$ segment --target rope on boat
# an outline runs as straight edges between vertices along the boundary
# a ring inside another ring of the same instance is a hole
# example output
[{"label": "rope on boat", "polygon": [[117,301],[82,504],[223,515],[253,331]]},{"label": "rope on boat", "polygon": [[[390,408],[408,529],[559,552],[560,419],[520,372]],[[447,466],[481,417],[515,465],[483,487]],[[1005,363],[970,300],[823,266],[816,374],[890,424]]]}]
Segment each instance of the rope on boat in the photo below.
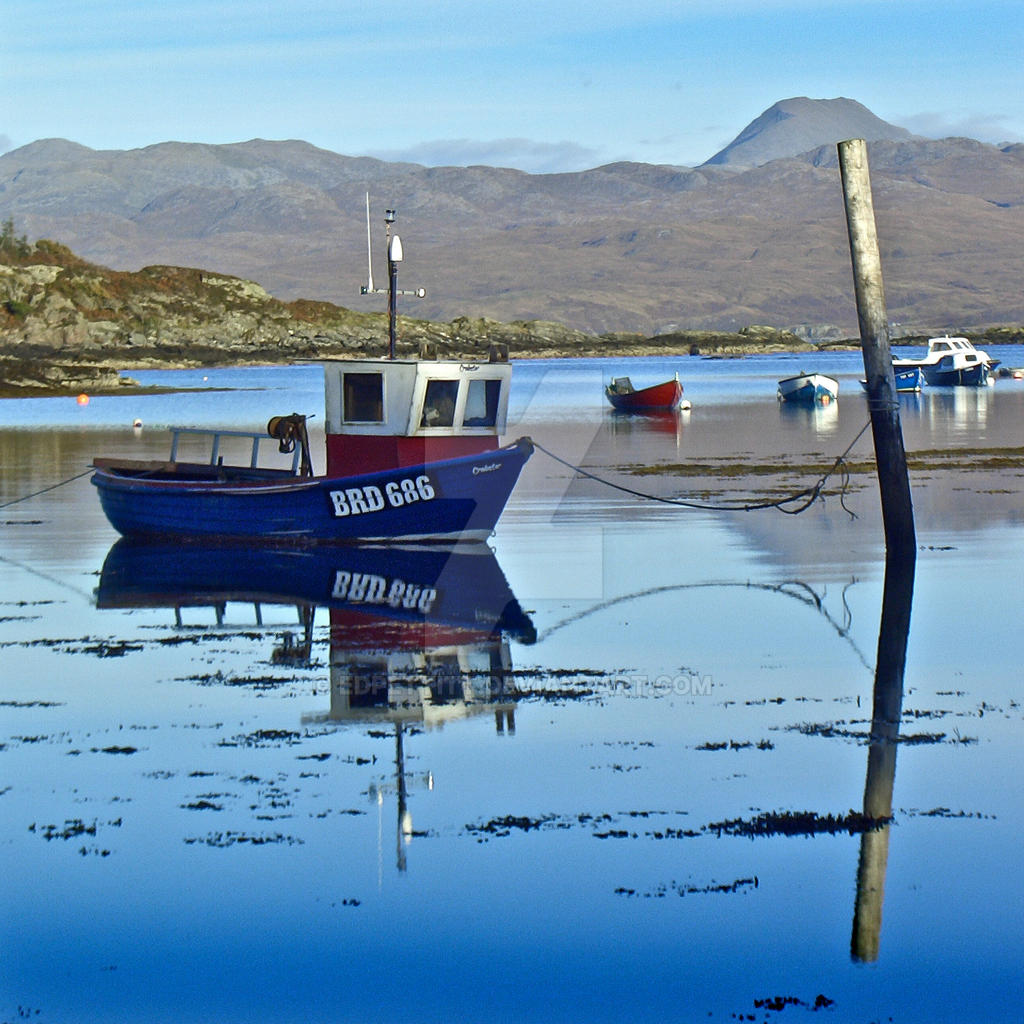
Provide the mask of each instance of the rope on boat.
[{"label": "rope on boat", "polygon": [[[853,518],[857,518],[856,514],[845,505],[845,496],[849,483],[849,474],[845,467],[846,458],[872,423],[869,418],[843,453],[837,457],[830,468],[811,486],[783,497],[772,499],[766,498],[754,501],[739,501],[728,504],[711,504],[655,495],[622,485],[601,477],[562,458],[535,441],[534,447],[568,468],[581,475],[612,488],[642,499],[693,509],[709,511],[752,511],[773,508],[789,515],[800,514],[821,498],[823,489],[827,481],[837,473],[841,473],[840,505]],[[788,507],[798,502],[797,507]]]},{"label": "rope on boat", "polygon": [[11,500],[0,505],[1,510],[51,491],[70,483],[92,473],[94,471],[92,467],[69,478],[54,484],[48,486],[30,494]]}]

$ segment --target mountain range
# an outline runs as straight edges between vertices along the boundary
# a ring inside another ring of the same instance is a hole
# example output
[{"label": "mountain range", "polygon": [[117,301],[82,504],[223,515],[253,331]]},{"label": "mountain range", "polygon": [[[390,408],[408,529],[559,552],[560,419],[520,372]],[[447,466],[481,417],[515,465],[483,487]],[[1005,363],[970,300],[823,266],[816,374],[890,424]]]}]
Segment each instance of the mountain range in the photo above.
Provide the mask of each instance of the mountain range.
[{"label": "mountain range", "polygon": [[969,139],[924,140],[878,118],[854,100],[793,98],[774,104],[700,167],[617,163],[580,172],[542,175],[495,167],[433,167],[344,156],[295,140],[212,145],[169,142],[129,151],[96,151],[67,140],[43,139],[0,156],[0,217],[31,238],[53,238],[87,259],[121,271],[156,265],[199,267],[256,281],[277,298],[324,300],[365,312],[379,312],[384,300],[359,294],[367,278],[365,193],[371,193],[375,284],[384,284],[383,209],[395,209],[405,252],[398,287],[426,290],[426,298],[400,300],[403,314],[444,321],[460,316],[556,321],[586,332],[633,331],[650,335],[684,329],[734,330],[753,323],[784,327],[814,339],[856,334],[856,311],[835,142],[853,136],[867,139],[888,309],[895,335],[1023,322],[1024,145],[993,146]]}]

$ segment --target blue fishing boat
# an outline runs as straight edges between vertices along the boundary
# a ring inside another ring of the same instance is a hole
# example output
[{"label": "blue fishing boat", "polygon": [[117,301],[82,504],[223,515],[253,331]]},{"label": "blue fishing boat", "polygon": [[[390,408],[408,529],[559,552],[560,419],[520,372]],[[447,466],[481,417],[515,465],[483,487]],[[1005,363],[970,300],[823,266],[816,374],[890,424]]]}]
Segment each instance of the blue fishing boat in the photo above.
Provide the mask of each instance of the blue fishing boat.
[{"label": "blue fishing boat", "polygon": [[[278,440],[280,452],[294,453],[291,469],[259,465],[260,434],[175,428],[168,461],[95,458],[93,481],[108,520],[124,536],[172,536],[189,539],[248,538],[298,544],[483,540],[491,534],[534,446],[527,437],[499,447],[506,423],[512,369],[505,346],[492,346],[483,361],[440,360],[425,346],[416,358],[395,358],[395,294],[423,295],[423,290],[397,292],[395,266],[402,257],[399,237],[391,234],[394,212],[387,211],[390,349],[388,357],[324,360],[326,473],[314,476],[305,415],[276,416],[269,421],[267,436]],[[208,463],[178,459],[179,440],[191,441],[195,433],[213,436]],[[252,443],[249,462],[225,466],[221,441],[237,444],[240,438]],[[377,294],[371,279],[362,294]]]},{"label": "blue fishing boat", "polygon": [[837,399],[839,386],[838,381],[822,374],[804,372],[797,375],[779,380],[777,396],[780,401],[807,405],[822,404],[829,404]]},{"label": "blue fishing boat", "polygon": [[[894,368],[894,374],[896,391],[900,393],[907,393],[920,392],[924,384],[924,373],[920,366],[913,366],[900,369]],[[868,382],[862,378],[860,382],[862,387],[867,390]]]},{"label": "blue fishing boat", "polygon": [[305,476],[282,470],[171,461],[165,463],[96,458],[92,483],[97,487],[104,512],[115,529],[124,536],[175,536],[187,538],[252,538],[306,544],[310,543],[485,540],[491,533],[534,446],[523,437],[511,445],[472,455],[347,476]]}]

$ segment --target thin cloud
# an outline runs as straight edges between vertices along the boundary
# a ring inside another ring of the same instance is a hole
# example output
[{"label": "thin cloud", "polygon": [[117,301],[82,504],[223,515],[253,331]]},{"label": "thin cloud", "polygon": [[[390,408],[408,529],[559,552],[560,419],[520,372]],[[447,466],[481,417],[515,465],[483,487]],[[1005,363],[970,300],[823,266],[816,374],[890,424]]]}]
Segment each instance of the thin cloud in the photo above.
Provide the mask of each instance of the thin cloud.
[{"label": "thin cloud", "polygon": [[521,138],[506,138],[490,140],[454,139],[425,141],[406,148],[373,152],[369,155],[385,160],[417,163],[428,166],[466,166],[481,165],[513,168],[532,173],[553,173],[584,170],[595,166],[602,161],[597,150],[571,142],[548,143]]},{"label": "thin cloud", "polygon": [[12,140],[6,135],[0,134],[0,154],[7,152],[13,148]]},{"label": "thin cloud", "polygon": [[897,119],[899,124],[915,134],[929,138],[965,137],[991,143],[1020,140],[1021,132],[1008,117],[1000,115],[980,114],[964,114],[957,116],[936,112],[924,112]]}]

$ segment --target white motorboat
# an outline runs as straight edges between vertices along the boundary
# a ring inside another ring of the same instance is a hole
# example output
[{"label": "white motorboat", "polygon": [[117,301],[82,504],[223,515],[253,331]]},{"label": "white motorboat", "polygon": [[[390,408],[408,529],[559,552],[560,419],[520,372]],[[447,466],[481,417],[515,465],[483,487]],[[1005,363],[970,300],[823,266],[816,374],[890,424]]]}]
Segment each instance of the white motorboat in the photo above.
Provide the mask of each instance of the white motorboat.
[{"label": "white motorboat", "polygon": [[967,338],[956,336],[943,336],[929,339],[927,355],[922,359],[893,359],[893,365],[896,372],[907,369],[921,368],[928,386],[982,386],[989,382],[991,372],[1000,361],[991,359],[986,352],[976,349]]}]

